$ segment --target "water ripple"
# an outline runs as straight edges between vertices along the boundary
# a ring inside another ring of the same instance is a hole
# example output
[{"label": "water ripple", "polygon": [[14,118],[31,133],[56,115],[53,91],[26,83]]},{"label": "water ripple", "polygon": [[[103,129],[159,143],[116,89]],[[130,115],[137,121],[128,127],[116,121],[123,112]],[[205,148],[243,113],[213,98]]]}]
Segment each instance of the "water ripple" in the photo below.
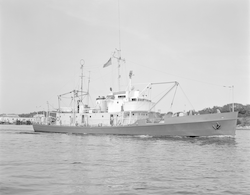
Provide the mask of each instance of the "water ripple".
[{"label": "water ripple", "polygon": [[236,137],[164,137],[138,136],[108,136],[87,135],[34,133],[32,129],[15,126],[9,126],[5,129],[0,128],[0,156],[0,194],[136,194],[215,194],[248,194],[250,190],[250,131],[237,131]]}]

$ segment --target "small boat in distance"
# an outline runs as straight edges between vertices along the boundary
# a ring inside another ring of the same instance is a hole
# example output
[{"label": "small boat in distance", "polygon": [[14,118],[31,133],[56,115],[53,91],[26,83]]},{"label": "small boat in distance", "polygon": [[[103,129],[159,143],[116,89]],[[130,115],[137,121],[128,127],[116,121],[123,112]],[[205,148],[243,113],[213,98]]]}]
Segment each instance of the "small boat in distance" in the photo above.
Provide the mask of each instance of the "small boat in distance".
[{"label": "small boat in distance", "polygon": [[[96,98],[96,106],[90,109],[89,105],[83,103],[83,97],[89,95],[89,89],[85,93],[82,88],[83,68],[83,63],[81,63],[81,90],[74,90],[68,93],[64,94],[58,96],[59,106],[53,121],[49,121],[45,124],[33,123],[34,132],[63,133],[92,134],[135,135],[164,136],[211,136],[228,135],[233,136],[235,135],[238,112],[218,113],[198,115],[194,115],[190,112],[183,116],[170,114],[163,114],[153,110],[158,103],[171,91],[179,85],[179,83],[175,81],[171,82],[161,82],[149,83],[142,91],[135,90],[132,84],[133,71],[129,71],[129,83],[127,89],[122,92],[118,87],[118,91],[114,91],[110,90],[110,93],[105,96],[100,96]],[[170,83],[171,87],[157,102],[150,101],[145,94],[152,87],[156,85],[165,85]],[[73,104],[72,108],[66,108],[60,107],[60,101],[63,96],[68,94],[72,94]],[[120,50],[117,50],[117,57],[113,56],[117,59],[119,68],[121,59],[120,54]],[[103,66],[105,67],[110,66],[110,60]],[[119,82],[120,75],[118,75],[118,84]]]}]

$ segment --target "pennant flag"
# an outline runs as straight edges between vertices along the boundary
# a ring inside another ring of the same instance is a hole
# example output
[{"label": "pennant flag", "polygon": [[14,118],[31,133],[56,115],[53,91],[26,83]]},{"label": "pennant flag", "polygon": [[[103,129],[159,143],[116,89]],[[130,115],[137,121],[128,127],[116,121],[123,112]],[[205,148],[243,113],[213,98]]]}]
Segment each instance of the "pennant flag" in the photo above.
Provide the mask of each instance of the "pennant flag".
[{"label": "pennant flag", "polygon": [[110,66],[112,64],[111,57],[108,61],[108,62],[105,63],[103,67],[104,68]]}]

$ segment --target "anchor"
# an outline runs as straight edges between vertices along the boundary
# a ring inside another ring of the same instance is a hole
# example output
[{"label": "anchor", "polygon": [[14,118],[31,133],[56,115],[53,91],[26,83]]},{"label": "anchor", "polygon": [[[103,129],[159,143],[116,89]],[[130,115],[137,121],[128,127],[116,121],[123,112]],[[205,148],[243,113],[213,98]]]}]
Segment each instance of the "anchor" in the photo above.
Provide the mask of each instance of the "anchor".
[{"label": "anchor", "polygon": [[216,125],[212,125],[212,126],[215,130],[219,130],[221,126],[217,121]]}]

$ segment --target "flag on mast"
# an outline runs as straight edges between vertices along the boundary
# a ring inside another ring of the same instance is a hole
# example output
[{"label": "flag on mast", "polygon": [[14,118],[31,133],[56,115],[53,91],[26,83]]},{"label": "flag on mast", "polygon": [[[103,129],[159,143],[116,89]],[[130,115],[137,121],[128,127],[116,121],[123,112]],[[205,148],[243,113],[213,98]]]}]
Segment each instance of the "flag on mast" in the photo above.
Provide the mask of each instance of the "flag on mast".
[{"label": "flag on mast", "polygon": [[108,62],[105,63],[103,67],[104,68],[110,66],[112,64],[111,57],[108,61]]}]

